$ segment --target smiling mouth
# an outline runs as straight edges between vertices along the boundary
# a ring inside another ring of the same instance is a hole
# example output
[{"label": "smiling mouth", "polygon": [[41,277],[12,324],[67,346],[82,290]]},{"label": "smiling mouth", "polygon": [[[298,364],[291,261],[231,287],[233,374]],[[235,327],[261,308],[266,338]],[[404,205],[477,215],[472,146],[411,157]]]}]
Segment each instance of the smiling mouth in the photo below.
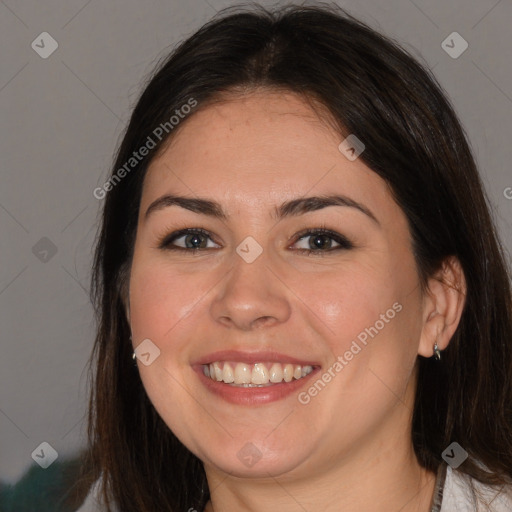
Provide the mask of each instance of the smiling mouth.
[{"label": "smiling mouth", "polygon": [[312,365],[283,364],[275,362],[262,362],[251,364],[241,362],[225,361],[217,361],[209,364],[202,365],[204,375],[213,381],[218,382],[222,382],[234,387],[267,387],[283,383],[288,383],[294,380],[298,380],[310,374],[314,368]]}]

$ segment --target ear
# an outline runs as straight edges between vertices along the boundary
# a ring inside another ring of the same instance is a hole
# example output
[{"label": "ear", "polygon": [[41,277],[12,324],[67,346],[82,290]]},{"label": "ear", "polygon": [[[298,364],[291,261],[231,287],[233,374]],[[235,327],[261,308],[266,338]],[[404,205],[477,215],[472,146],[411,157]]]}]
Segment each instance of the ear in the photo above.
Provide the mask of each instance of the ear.
[{"label": "ear", "polygon": [[418,350],[418,354],[427,358],[433,356],[434,352],[433,346],[436,342],[440,350],[446,349],[459,323],[464,307],[467,287],[465,277],[459,261],[456,257],[451,256],[444,261],[440,270],[428,281],[428,289],[423,300],[423,326]]}]

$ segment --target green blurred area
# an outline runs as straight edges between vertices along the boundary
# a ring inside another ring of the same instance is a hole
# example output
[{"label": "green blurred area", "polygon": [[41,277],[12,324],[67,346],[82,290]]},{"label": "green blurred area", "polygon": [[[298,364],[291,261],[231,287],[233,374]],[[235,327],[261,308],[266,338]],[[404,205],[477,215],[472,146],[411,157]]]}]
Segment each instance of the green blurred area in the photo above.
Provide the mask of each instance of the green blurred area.
[{"label": "green blurred area", "polygon": [[16,484],[11,485],[0,481],[0,512],[74,512],[79,508],[83,500],[75,485],[80,475],[81,460],[79,456],[75,458],[66,460],[57,460],[45,469],[35,464],[30,468]]}]

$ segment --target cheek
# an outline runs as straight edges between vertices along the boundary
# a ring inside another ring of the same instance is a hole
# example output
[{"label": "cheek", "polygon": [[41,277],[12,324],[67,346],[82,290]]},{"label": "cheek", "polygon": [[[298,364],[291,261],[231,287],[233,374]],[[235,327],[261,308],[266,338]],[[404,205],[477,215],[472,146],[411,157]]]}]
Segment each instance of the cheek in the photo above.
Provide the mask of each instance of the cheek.
[{"label": "cheek", "polygon": [[315,316],[320,321],[327,339],[331,340],[332,349],[338,353],[343,353],[354,339],[367,328],[371,327],[380,319],[380,315],[389,310],[397,299],[397,291],[394,284],[385,278],[381,269],[374,265],[350,264],[329,273],[319,273],[316,277],[309,280],[305,280],[299,276],[296,282],[297,295],[303,300],[305,308],[311,318]]},{"label": "cheek", "polygon": [[309,313],[309,318],[321,319],[322,331],[330,353],[329,368],[336,361],[340,362],[332,372],[342,376],[334,387],[372,403],[374,397],[389,393],[386,384],[398,392],[404,388],[412,371],[417,354],[417,342],[420,331],[420,298],[418,294],[417,280],[413,265],[394,264],[392,258],[383,258],[378,262],[353,264],[329,275],[323,275],[309,281],[298,279],[296,283],[299,297],[307,297],[306,303],[314,314]]},{"label": "cheek", "polygon": [[134,258],[130,280],[130,308],[132,331],[135,339],[139,340],[149,338],[161,343],[165,340],[177,339],[171,335],[173,330],[179,331],[179,325],[190,315],[196,314],[202,306],[202,300],[214,284],[214,280],[209,278],[208,273],[191,273],[183,274],[159,261],[151,261]]}]

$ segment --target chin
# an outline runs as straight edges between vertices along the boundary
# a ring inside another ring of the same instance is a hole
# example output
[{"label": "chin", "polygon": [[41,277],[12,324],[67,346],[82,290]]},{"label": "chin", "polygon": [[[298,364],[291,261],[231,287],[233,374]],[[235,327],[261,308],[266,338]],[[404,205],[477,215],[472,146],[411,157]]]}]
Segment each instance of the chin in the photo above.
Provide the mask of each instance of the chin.
[{"label": "chin", "polygon": [[307,448],[302,444],[299,452],[297,445],[277,447],[274,442],[271,446],[267,444],[257,442],[243,441],[242,443],[228,442],[214,452],[207,448],[198,455],[206,466],[210,465],[229,475],[242,478],[259,478],[278,477],[296,473],[308,457]]}]

